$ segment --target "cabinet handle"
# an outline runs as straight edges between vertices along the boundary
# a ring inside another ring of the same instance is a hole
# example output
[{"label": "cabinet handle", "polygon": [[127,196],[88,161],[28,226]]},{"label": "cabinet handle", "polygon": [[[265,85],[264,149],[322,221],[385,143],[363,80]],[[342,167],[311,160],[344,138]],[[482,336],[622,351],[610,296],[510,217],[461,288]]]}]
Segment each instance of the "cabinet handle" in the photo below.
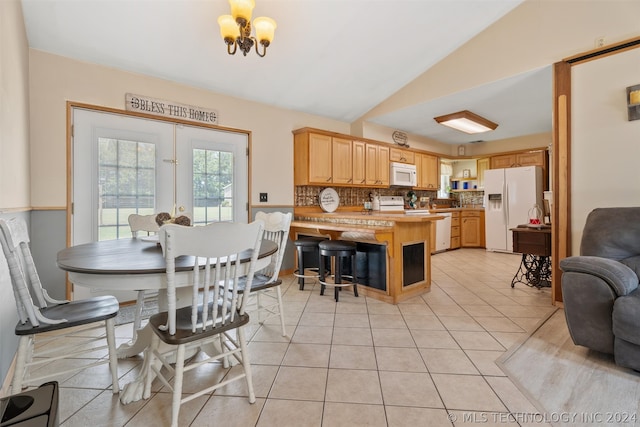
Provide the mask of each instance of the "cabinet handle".
[{"label": "cabinet handle", "polygon": [[349,178],[348,183],[352,183],[352,179],[350,179]]},{"label": "cabinet handle", "polygon": [[332,177],[330,177],[325,181],[327,182],[331,182],[332,181]]}]

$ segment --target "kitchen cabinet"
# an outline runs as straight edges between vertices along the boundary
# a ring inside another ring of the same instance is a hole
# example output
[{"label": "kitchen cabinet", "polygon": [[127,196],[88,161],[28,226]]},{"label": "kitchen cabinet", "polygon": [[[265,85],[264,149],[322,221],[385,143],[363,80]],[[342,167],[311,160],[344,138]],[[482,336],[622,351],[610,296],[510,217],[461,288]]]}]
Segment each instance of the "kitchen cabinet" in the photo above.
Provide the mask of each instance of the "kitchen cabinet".
[{"label": "kitchen cabinet", "polygon": [[421,153],[416,153],[415,155],[417,170],[417,189],[438,190],[440,181],[439,178],[439,158],[432,155]]},{"label": "kitchen cabinet", "polygon": [[484,230],[484,212],[477,210],[470,210],[460,212],[460,243],[461,247],[484,247],[485,243]]},{"label": "kitchen cabinet", "polygon": [[460,212],[456,211],[457,212],[452,212],[451,225],[451,242],[450,249],[456,249],[461,247],[460,240]]},{"label": "kitchen cabinet", "polygon": [[352,141],[340,138],[332,137],[332,184],[353,184],[353,164]]},{"label": "kitchen cabinet", "polygon": [[390,149],[390,161],[395,162],[406,163],[411,164],[415,164],[415,152],[408,150],[400,149],[395,147]]},{"label": "kitchen cabinet", "polygon": [[376,144],[366,143],[365,148],[366,155],[365,164],[365,181],[367,186],[380,187],[388,187],[390,183],[390,168],[389,166],[390,150],[388,146]]},{"label": "kitchen cabinet", "polygon": [[305,132],[294,135],[294,182],[298,185],[314,184],[319,185],[333,184],[338,185],[353,185],[353,140],[317,133]]},{"label": "kitchen cabinet", "polygon": [[546,152],[542,150],[538,151],[524,152],[516,153],[512,153],[494,156],[490,158],[491,169],[506,168],[526,166],[540,166],[544,168],[546,167]]},{"label": "kitchen cabinet", "polygon": [[308,181],[311,183],[315,183],[324,184],[332,182],[332,139],[330,136],[314,134],[308,134],[308,157],[313,160],[308,163]]},{"label": "kitchen cabinet", "polygon": [[477,188],[481,190],[485,189],[484,188],[484,171],[490,169],[490,158],[486,157],[488,158],[485,158],[477,159]]},{"label": "kitchen cabinet", "polygon": [[366,185],[366,144],[361,141],[353,141],[353,148],[352,152],[353,154],[352,181],[354,185]]}]

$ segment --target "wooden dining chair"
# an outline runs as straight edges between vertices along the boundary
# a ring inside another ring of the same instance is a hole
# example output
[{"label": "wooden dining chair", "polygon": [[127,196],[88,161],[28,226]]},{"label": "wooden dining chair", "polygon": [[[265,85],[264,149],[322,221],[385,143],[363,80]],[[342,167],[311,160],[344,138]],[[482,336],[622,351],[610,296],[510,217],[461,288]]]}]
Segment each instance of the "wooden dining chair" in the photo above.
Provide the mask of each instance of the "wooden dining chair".
[{"label": "wooden dining chair", "polygon": [[[7,221],[0,219],[0,244],[8,264],[19,320],[15,328],[15,334],[20,337],[11,388],[11,394],[19,393],[23,387],[41,385],[41,383],[68,373],[103,364],[109,364],[112,380],[112,393],[119,393],[116,346],[114,327],[114,321],[119,309],[118,300],[112,296],[103,296],[74,301],[59,301],[50,297],[42,286],[33,261],[29,246],[30,241],[25,220],[13,218]],[[91,364],[81,364],[72,361],[67,369],[48,369],[43,365],[63,359],[76,359],[85,353],[94,353],[108,348],[108,358],[98,358]],[[87,330],[104,327],[104,334]],[[106,345],[95,346],[95,342],[103,342],[106,333]],[[76,328],[85,324],[86,328]]]},{"label": "wooden dining chair", "polygon": [[[251,286],[250,297],[250,302],[246,310],[250,313],[256,313],[257,321],[262,325],[268,318],[279,315],[281,324],[282,336],[286,336],[281,287],[282,282],[279,278],[279,274],[283,260],[292,217],[291,213],[274,212],[270,213],[260,211],[256,213],[255,219],[263,221],[265,225],[263,238],[274,241],[278,246],[278,251],[271,258],[270,264],[256,273]],[[241,284],[240,293],[244,293],[244,288]]]},{"label": "wooden dining chair", "polygon": [[[250,404],[255,402],[250,365],[247,349],[244,326],[249,322],[249,316],[245,311],[246,298],[239,297],[238,290],[241,280],[246,284],[245,292],[250,291],[263,234],[263,221],[256,221],[249,224],[221,222],[197,227],[166,225],[161,228],[159,234],[166,261],[167,295],[168,310],[150,317],[149,324],[153,332],[151,346],[145,352],[146,381],[143,394],[144,399],[151,397],[152,370],[160,381],[172,391],[172,426],[177,426],[180,406],[185,403],[236,380],[246,379]],[[230,371],[221,381],[183,397],[182,389],[185,373],[214,361],[222,361],[225,368],[229,366],[230,356],[243,366],[243,371],[230,378]],[[186,307],[177,308],[175,260],[178,256],[193,260],[191,290],[191,297]],[[204,346],[210,351],[209,357],[200,357],[185,366],[185,355]],[[217,345],[220,351],[214,353],[207,344]]]},{"label": "wooden dining chair", "polygon": [[[138,238],[140,232],[144,232],[147,236],[157,233],[159,229],[155,214],[148,215],[130,214],[128,217],[128,221],[133,238]],[[137,337],[137,332],[141,327],[142,317],[145,305],[153,302],[157,303],[158,291],[138,290],[135,309],[133,325],[133,341],[135,341]]]}]

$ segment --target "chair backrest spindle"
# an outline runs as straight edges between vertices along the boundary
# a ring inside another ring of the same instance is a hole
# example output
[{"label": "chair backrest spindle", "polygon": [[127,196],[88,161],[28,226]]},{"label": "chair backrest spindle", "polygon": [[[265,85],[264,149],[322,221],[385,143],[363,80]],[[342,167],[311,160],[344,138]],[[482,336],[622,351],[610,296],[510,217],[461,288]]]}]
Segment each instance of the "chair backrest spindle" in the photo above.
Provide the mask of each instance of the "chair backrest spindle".
[{"label": "chair backrest spindle", "polygon": [[[244,315],[245,298],[238,298],[238,288],[241,278],[245,279],[248,293],[255,271],[255,265],[263,235],[263,221],[256,221],[250,224],[228,223],[213,223],[205,226],[187,227],[171,224],[161,227],[159,233],[167,264],[167,281],[168,315],[167,326],[171,335],[175,335],[176,327],[175,259],[179,257],[187,256],[193,258],[193,271],[191,319],[192,331],[201,328],[205,330],[222,326],[234,320],[236,315]],[[250,258],[244,263],[240,262],[242,256]],[[215,264],[215,272],[210,271]]]}]

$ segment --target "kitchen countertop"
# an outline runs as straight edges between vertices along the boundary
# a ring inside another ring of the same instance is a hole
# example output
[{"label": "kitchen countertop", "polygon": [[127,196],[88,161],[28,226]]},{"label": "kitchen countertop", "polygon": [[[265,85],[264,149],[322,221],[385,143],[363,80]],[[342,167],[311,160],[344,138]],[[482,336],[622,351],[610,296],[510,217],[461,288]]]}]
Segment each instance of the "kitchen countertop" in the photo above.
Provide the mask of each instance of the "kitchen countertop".
[{"label": "kitchen countertop", "polygon": [[396,223],[410,223],[429,222],[442,219],[444,218],[436,213],[420,214],[412,214],[408,215],[401,211],[391,211],[387,212],[379,211],[373,211],[369,213],[357,212],[310,213],[295,215],[295,221],[303,221],[329,223],[344,224],[362,225],[384,227],[391,227]]},{"label": "kitchen countertop", "polygon": [[430,212],[436,212],[434,213],[443,212],[451,212],[472,211],[485,211],[484,207],[462,207],[460,208],[445,208],[429,209]]}]

